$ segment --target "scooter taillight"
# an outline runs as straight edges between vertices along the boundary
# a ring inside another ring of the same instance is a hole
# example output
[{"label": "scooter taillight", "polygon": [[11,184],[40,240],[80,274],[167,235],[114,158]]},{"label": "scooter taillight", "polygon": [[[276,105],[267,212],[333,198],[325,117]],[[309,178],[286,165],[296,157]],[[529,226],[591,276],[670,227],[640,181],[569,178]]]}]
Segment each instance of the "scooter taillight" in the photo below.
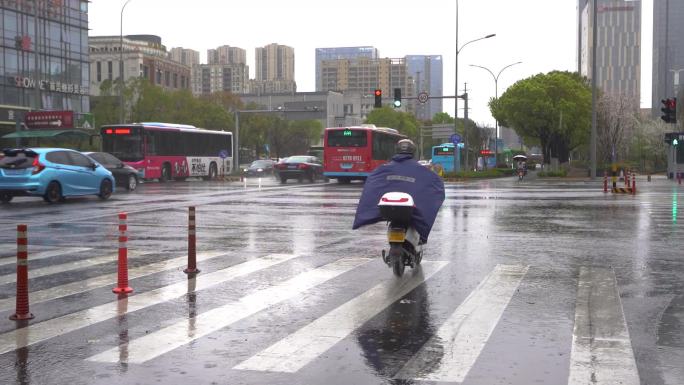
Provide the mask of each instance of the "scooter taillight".
[{"label": "scooter taillight", "polygon": [[40,173],[44,168],[45,170],[45,165],[41,164],[39,161],[38,157],[36,157],[33,162],[32,165],[33,166],[32,175],[33,175]]}]

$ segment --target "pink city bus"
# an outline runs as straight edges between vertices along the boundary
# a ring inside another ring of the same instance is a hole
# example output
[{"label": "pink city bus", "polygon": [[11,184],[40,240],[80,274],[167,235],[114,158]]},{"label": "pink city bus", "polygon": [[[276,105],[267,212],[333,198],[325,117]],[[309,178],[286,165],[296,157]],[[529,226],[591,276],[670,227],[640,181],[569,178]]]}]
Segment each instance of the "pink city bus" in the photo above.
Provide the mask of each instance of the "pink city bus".
[{"label": "pink city bus", "polygon": [[188,125],[153,122],[103,126],[100,131],[102,140],[102,151],[110,153],[129,165],[137,169],[141,179],[157,179],[163,183],[172,179],[182,180],[188,177],[201,177],[207,180],[232,172],[232,133],[228,132],[203,129]]}]

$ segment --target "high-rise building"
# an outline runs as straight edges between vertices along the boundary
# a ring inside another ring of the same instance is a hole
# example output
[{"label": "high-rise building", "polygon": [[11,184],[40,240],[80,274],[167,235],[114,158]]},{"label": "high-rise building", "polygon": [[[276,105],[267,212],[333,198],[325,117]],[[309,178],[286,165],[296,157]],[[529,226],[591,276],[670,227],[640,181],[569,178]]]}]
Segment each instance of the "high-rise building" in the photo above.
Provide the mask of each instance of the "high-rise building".
[{"label": "high-rise building", "polygon": [[292,93],[296,92],[296,85],[294,77],[294,49],[288,46],[280,45],[275,43],[262,47],[255,48],[255,80],[250,82],[250,93],[256,93]]},{"label": "high-rise building", "polygon": [[591,72],[593,37],[593,0],[578,0],[578,21],[579,25],[578,34],[578,69],[579,73],[590,78],[595,75],[598,87],[605,93],[616,96],[632,98],[635,102],[635,109],[639,109],[641,61],[641,0],[597,0],[597,41],[596,74]]},{"label": "high-rise building", "polygon": [[[417,95],[422,92],[426,92],[430,96],[443,96],[443,63],[441,55],[408,55],[405,57],[408,75],[413,84],[408,84],[409,88],[414,87],[413,94]],[[435,114],[443,111],[443,99],[439,98],[430,99],[424,104],[419,103],[416,99],[412,100],[416,117],[420,120],[427,120],[432,118]]]},{"label": "high-rise building", "polygon": [[[372,109],[374,101],[373,94],[374,89],[380,89],[384,91],[383,97],[390,101],[392,97],[393,88],[398,88],[402,89],[402,97],[411,97],[415,95],[415,87],[408,87],[409,81],[413,82],[407,75],[407,66],[405,58],[393,58],[372,59],[365,57],[360,57],[352,59],[340,59],[322,60],[320,65],[321,81],[329,90],[334,90],[345,93],[357,93],[368,96],[368,102],[361,106],[361,111],[366,111],[368,105]],[[411,109],[413,104],[406,104],[406,109]]]},{"label": "high-rise building", "polygon": [[193,67],[193,95],[207,95],[212,93],[225,91],[235,94],[242,94],[247,92],[249,77],[249,67],[244,64],[204,64]]},{"label": "high-rise building", "polygon": [[211,65],[212,64],[247,64],[246,59],[246,50],[241,48],[225,45],[216,48],[207,50],[207,63]]},{"label": "high-rise building", "polygon": [[[153,35],[128,35],[123,37],[123,78],[126,83],[131,79],[141,77],[147,79],[153,84],[168,90],[190,89],[190,79],[191,71],[190,67],[170,59],[165,47],[161,42],[161,38]],[[89,40],[90,54],[90,93],[94,96],[100,95],[101,84],[105,81],[117,81],[120,77],[121,53],[121,42],[119,36],[91,36]]]},{"label": "high-rise building", "polygon": [[0,72],[0,127],[14,131],[16,119],[23,120],[23,112],[29,110],[68,110],[77,113],[86,113],[90,111],[89,87],[88,29],[88,0],[73,0],[71,1],[0,1]]},{"label": "high-rise building", "polygon": [[315,61],[316,81],[315,86],[317,91],[321,91],[334,90],[332,85],[324,84],[322,81],[322,68],[321,63],[325,60],[354,59],[360,58],[375,59],[379,59],[379,54],[376,48],[369,46],[362,46],[358,47],[344,47],[322,48],[316,48],[315,53]]},{"label": "high-rise building", "polygon": [[652,116],[657,117],[661,115],[661,100],[679,95],[684,87],[680,86],[684,79],[684,33],[684,1],[676,0],[655,0],[653,12],[653,40],[652,95]]},{"label": "high-rise building", "polygon": [[197,51],[180,47],[175,47],[170,50],[169,55],[170,58],[175,61],[190,67],[193,67],[200,64],[200,53]]}]

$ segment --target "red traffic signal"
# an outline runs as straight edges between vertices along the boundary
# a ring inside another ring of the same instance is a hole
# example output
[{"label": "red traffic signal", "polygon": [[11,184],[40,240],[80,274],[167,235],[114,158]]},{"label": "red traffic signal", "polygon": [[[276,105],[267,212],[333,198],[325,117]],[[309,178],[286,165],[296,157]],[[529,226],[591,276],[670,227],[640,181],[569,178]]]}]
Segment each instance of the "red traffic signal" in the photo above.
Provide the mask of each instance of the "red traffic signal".
[{"label": "red traffic signal", "polygon": [[375,101],[374,102],[374,107],[377,108],[381,108],[382,106],[382,90],[380,89],[375,89],[374,92]]},{"label": "red traffic signal", "polygon": [[668,123],[676,123],[676,98],[668,98],[666,99],[662,99],[661,102],[664,106],[660,110],[664,113],[661,117],[662,120]]}]

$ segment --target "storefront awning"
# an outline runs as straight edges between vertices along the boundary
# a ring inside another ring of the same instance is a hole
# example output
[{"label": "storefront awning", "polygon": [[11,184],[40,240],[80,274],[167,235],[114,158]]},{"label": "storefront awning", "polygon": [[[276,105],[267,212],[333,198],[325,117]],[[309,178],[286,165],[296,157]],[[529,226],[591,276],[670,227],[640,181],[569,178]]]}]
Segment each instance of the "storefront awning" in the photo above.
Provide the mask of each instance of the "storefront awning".
[{"label": "storefront awning", "polygon": [[15,138],[51,138],[69,136],[80,136],[86,138],[90,136],[90,134],[83,131],[75,130],[25,130],[4,135],[2,138],[10,139]]}]

